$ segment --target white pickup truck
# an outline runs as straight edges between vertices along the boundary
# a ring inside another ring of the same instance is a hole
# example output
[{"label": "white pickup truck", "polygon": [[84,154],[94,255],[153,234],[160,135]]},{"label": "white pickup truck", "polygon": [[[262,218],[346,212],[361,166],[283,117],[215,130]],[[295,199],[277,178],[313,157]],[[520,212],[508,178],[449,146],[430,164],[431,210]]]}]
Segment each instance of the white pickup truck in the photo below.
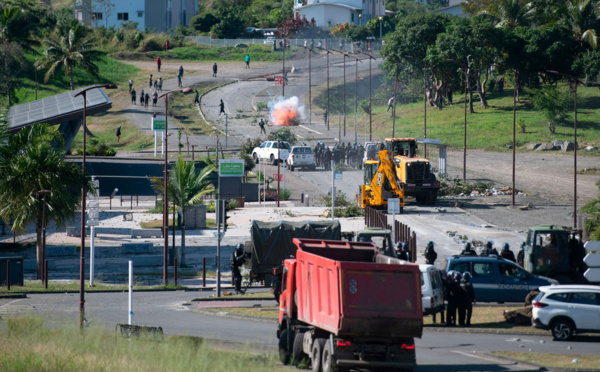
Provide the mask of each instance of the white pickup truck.
[{"label": "white pickup truck", "polygon": [[[261,161],[267,161],[274,165],[278,165],[278,161],[285,161],[289,156],[289,152],[291,147],[289,143],[284,141],[265,141],[260,146],[253,149],[252,156],[255,163],[257,164]],[[279,143],[281,143],[281,149],[277,148]]]}]

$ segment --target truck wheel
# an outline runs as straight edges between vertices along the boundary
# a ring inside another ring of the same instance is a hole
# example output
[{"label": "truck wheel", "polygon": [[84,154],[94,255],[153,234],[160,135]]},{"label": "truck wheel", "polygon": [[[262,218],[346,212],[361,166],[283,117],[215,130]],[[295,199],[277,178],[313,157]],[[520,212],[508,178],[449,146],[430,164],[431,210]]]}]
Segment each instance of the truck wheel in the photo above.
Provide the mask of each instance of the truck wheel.
[{"label": "truck wheel", "polygon": [[289,169],[292,173],[293,172],[295,168],[294,166],[290,164]]},{"label": "truck wheel", "polygon": [[435,205],[437,200],[437,191],[430,191],[425,198],[425,204],[428,205]]},{"label": "truck wheel", "polygon": [[333,346],[330,339],[325,343],[322,353],[322,372],[338,372],[338,369],[336,365],[335,360],[333,356]]},{"label": "truck wheel", "polygon": [[253,159],[256,165],[257,164],[259,163],[259,159],[256,153],[253,154]]},{"label": "truck wheel", "polygon": [[293,345],[292,354],[292,362],[297,368],[302,364],[306,364],[307,356],[303,351],[303,346],[304,332],[297,332],[295,336]]},{"label": "truck wheel", "polygon": [[289,343],[290,333],[288,329],[284,329],[280,334],[279,343],[278,348],[279,346],[279,354],[280,360],[284,365],[288,365],[290,362],[290,358]]},{"label": "truck wheel", "polygon": [[322,353],[326,340],[321,338],[318,338],[314,340],[311,350],[311,368],[313,372],[322,372],[321,363]]},{"label": "truck wheel", "polygon": [[276,161],[273,154],[272,156],[271,154],[270,159],[270,161],[272,165],[277,165]]}]

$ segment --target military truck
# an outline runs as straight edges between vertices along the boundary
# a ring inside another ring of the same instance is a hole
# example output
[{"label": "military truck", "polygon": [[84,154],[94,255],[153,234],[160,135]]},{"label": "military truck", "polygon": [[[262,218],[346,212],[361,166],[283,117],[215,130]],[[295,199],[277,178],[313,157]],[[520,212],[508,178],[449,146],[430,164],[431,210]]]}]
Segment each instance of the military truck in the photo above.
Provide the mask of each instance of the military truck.
[{"label": "military truck", "polygon": [[416,153],[417,149],[417,138],[385,138],[385,146],[393,158],[396,174],[399,180],[404,186],[404,196],[413,196],[419,204],[434,205],[436,202],[440,184],[432,171],[430,161],[427,159],[419,157]]},{"label": "military truck", "polygon": [[518,252],[517,262],[532,274],[544,276],[557,280],[560,284],[587,283],[583,275],[587,266],[582,262],[586,252],[581,237],[581,230],[574,230],[553,225],[539,225],[529,229],[522,251]]}]

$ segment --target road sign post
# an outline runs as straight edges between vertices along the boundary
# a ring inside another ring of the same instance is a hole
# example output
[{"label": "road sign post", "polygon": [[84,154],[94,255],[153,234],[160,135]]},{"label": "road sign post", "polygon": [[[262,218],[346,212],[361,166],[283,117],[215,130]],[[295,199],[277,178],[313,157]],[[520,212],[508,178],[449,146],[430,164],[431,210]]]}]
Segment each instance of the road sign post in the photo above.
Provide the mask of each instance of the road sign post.
[{"label": "road sign post", "polygon": [[163,146],[161,150],[161,156],[163,155],[164,151],[164,139],[166,124],[166,118],[162,117],[153,117],[151,123],[151,129],[154,133],[155,140],[154,149],[154,155],[156,158],[157,152],[157,132],[162,132]]},{"label": "road sign post", "polygon": [[392,198],[388,199],[388,214],[392,214],[393,218],[392,223],[392,243],[396,243],[395,240],[396,239],[395,234],[395,215],[396,213],[400,213],[400,199],[396,198]]}]

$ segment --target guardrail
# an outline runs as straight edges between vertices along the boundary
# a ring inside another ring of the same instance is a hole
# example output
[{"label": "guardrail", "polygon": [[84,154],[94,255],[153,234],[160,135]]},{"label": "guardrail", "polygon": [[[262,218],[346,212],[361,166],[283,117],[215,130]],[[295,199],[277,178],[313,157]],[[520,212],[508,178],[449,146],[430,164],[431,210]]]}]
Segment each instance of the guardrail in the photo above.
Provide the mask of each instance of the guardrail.
[{"label": "guardrail", "polygon": [[[411,261],[415,263],[417,255],[417,236],[415,232],[411,232],[411,229],[406,225],[398,221],[394,221],[395,226],[394,227],[395,236],[393,238],[393,243],[401,241],[408,244],[411,255]],[[366,207],[364,213],[365,221],[365,225],[369,227],[377,227],[392,230],[392,226],[388,222],[388,215],[382,211],[370,207]]]}]

